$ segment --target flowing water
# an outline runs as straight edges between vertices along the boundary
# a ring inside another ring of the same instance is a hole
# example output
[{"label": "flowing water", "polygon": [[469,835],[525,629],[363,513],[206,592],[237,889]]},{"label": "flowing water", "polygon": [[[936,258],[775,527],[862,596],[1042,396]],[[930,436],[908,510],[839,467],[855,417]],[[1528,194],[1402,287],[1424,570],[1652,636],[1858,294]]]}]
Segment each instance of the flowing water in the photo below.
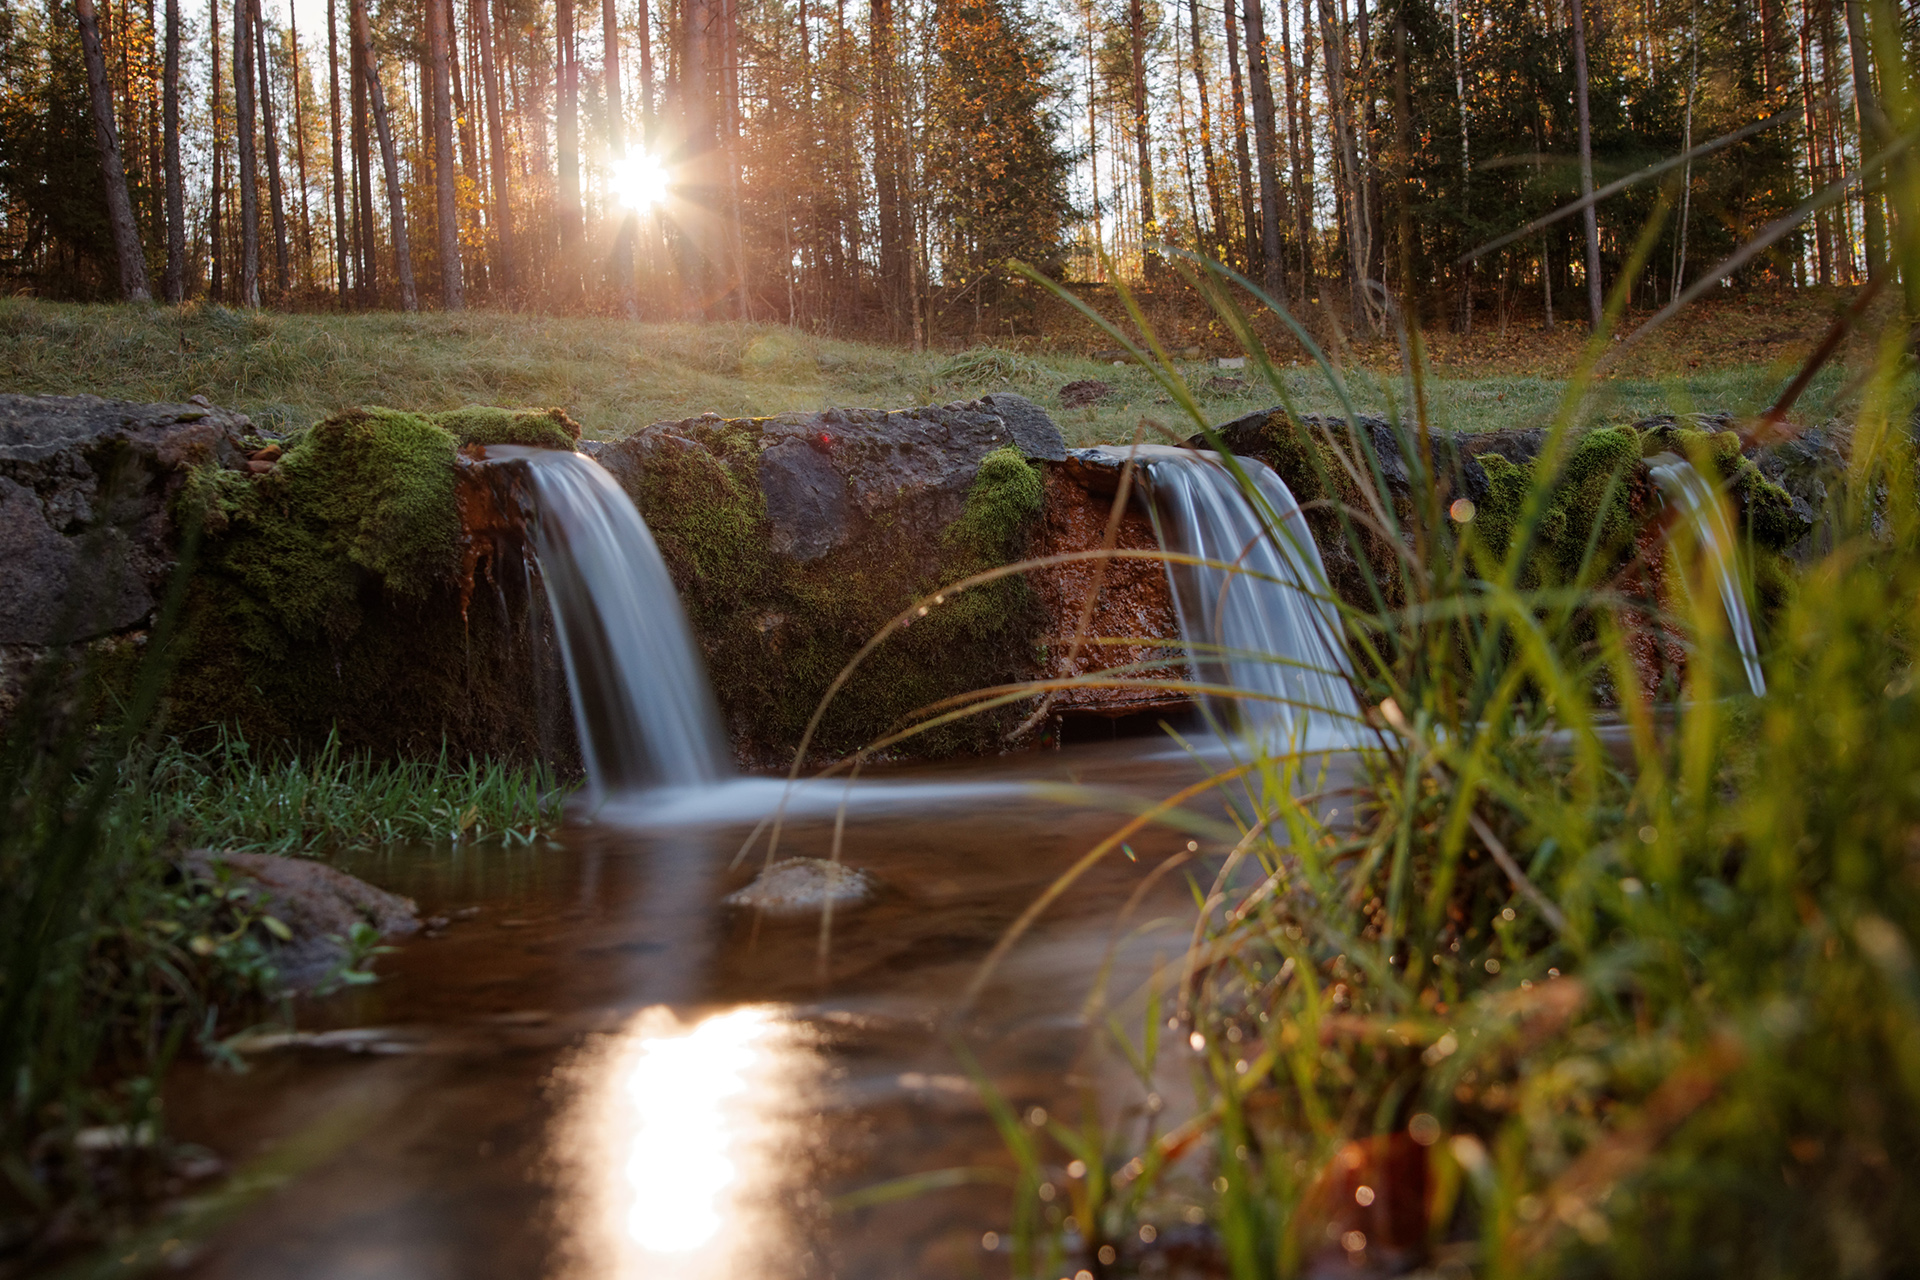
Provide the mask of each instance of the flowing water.
[{"label": "flowing water", "polygon": [[1754,696],[1764,695],[1767,689],[1739,571],[1738,544],[1719,494],[1689,462],[1674,455],[1662,455],[1651,461],[1650,474],[1668,501],[1676,505],[1714,577],[1732,638],[1741,658],[1748,685]]},{"label": "flowing water", "polygon": [[1270,743],[1338,743],[1349,741],[1359,718],[1339,621],[1320,555],[1297,502],[1281,478],[1256,458],[1236,459],[1256,495],[1253,500],[1216,453],[1162,446],[1142,446],[1136,451],[1147,472],[1158,536],[1166,550],[1214,563],[1204,565],[1169,563],[1168,570],[1193,676],[1201,684],[1234,689],[1234,697],[1209,699],[1224,727],[1254,732]]},{"label": "flowing water", "polygon": [[703,664],[666,565],[634,503],[604,469],[582,454],[549,449],[497,446],[487,450],[489,459],[523,464],[530,472],[537,508],[533,540],[564,656],[567,679],[591,792],[604,797],[649,787],[699,787],[717,782],[731,774],[720,719]]},{"label": "flowing water", "polygon": [[[166,1098],[171,1131],[236,1166],[313,1141],[327,1151],[293,1166],[288,1184],[190,1251],[186,1273],[221,1280],[484,1278],[579,1280],[1006,1277],[1009,1198],[1010,1159],[979,1088],[984,1080],[1023,1116],[1041,1109],[1071,1125],[1094,1094],[1130,1142],[1181,1119],[1188,1061],[1174,1053],[1152,1088],[1132,1079],[1104,1037],[1109,1009],[1139,1036],[1145,987],[1159,966],[1182,952],[1193,918],[1185,871],[1150,881],[1152,867],[1183,850],[1196,829],[1148,829],[1085,877],[1043,916],[970,1005],[963,998],[995,941],[1061,872],[1140,807],[1195,779],[1204,767],[1158,741],[1139,739],[1001,759],[883,772],[874,792],[894,802],[858,804],[840,827],[841,857],[880,882],[873,902],[836,913],[824,952],[819,917],[788,919],[727,906],[722,898],[760,870],[765,844],[735,861],[754,822],[718,819],[641,829],[600,818],[544,849],[406,847],[345,859],[343,868],[414,897],[441,924],[380,960],[381,982],[301,1007],[305,1043],[255,1054],[244,1076],[194,1064],[177,1069]],[[779,855],[827,856],[836,839],[836,817],[824,803],[790,812]],[[1177,1196],[1159,1219],[1159,1274],[1176,1274],[1195,1233]],[[1206,886],[1230,837],[1224,825],[1187,868]],[[929,1175],[919,1193],[861,1203],[859,1192],[911,1175]],[[1068,1204],[1063,1153],[1046,1172]],[[1217,803],[1194,805],[1193,820],[1222,819]]]},{"label": "flowing water", "polygon": [[[1227,796],[1204,796],[1084,873],[989,974],[982,967],[996,943],[1057,877],[1130,816],[1205,775],[1225,751],[1140,739],[949,765],[882,769],[856,785],[729,776],[717,714],[686,621],[644,522],[612,479],[588,458],[549,450],[490,449],[528,468],[538,508],[533,540],[555,616],[593,793],[592,818],[541,849],[402,847],[340,860],[346,870],[417,899],[430,928],[380,961],[380,983],[301,1005],[302,1036],[253,1053],[247,1074],[182,1065],[166,1092],[171,1131],[242,1170],[253,1160],[285,1186],[175,1255],[178,1269],[204,1278],[678,1280],[1007,1276],[1012,1162],[988,1104],[995,1094],[1034,1127],[1100,1101],[1102,1121],[1135,1142],[1180,1120],[1190,1064],[1171,1051],[1148,1081],[1133,1077],[1109,1039],[1110,1015],[1138,1035],[1164,965],[1184,950],[1195,912],[1186,874],[1208,885],[1238,833]],[[1249,696],[1238,727],[1297,739],[1355,715],[1320,562],[1292,496],[1268,469],[1248,463],[1267,511],[1258,516],[1217,462],[1189,452],[1152,451],[1147,466],[1168,547],[1246,569],[1176,568],[1174,581],[1196,671]],[[841,859],[878,884],[871,901],[797,919],[747,910],[726,900],[776,855]],[[1139,1274],[1191,1275],[1203,1189],[1174,1180]],[[1048,1166],[1055,1218],[1068,1211],[1070,1173]],[[1066,1224],[1065,1274],[1096,1263]]]}]

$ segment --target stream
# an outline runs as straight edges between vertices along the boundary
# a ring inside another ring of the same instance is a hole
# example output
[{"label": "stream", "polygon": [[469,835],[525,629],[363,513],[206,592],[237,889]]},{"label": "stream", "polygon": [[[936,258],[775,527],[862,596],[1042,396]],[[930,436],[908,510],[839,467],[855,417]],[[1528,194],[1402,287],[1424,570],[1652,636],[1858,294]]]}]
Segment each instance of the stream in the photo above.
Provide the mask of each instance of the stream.
[{"label": "stream", "polygon": [[[616,820],[573,821],[546,848],[403,847],[337,860],[344,870],[417,899],[424,914],[447,922],[378,959],[379,983],[302,1005],[303,1043],[253,1054],[244,1075],[193,1063],[177,1068],[165,1099],[172,1131],[239,1168],[292,1144],[325,1148],[192,1251],[188,1275],[293,1280],[455,1277],[966,1277],[1007,1275],[1009,1194],[1005,1173],[946,1174],[951,1185],[860,1207],[835,1200],[906,1175],[956,1169],[1011,1171],[1013,1164],[957,1045],[1017,1111],[1068,1117],[1090,1096],[1137,1135],[1148,1107],[1180,1109],[1178,1063],[1163,1102],[1099,1045],[1083,1009],[1108,960],[1107,1001],[1138,1035],[1142,989],[1158,964],[1182,952],[1194,913],[1187,867],[1205,884],[1219,863],[1204,854],[1154,881],[1149,870],[1186,845],[1186,832],[1150,826],[1087,874],[1040,918],[965,1012],[961,1000],[997,939],[1055,878],[1139,808],[1203,776],[1204,767],[1158,736],[964,763],[876,771],[851,794],[841,857],[879,880],[877,899],[836,913],[823,964],[819,915],[783,919],[721,904],[765,864],[765,841],[735,859],[780,784],[763,778],[731,782],[742,816],[690,813],[650,822],[644,801]],[[784,821],[779,856],[829,856],[841,786],[815,783]],[[1170,1223],[1151,1262],[1177,1266],[1181,1224]]]}]

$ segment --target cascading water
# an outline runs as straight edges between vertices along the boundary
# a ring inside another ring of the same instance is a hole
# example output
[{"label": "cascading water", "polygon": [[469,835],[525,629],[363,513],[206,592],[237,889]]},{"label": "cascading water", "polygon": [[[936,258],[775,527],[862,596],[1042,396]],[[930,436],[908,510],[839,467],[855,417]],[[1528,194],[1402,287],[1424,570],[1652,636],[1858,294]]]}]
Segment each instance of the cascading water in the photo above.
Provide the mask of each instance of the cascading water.
[{"label": "cascading water", "polygon": [[1765,679],[1759,661],[1753,628],[1737,569],[1737,543],[1718,494],[1687,460],[1665,453],[1650,460],[1649,473],[1667,500],[1675,504],[1690,528],[1715,577],[1725,614],[1752,693],[1758,696],[1766,694]]},{"label": "cascading water", "polygon": [[1297,501],[1277,474],[1256,459],[1238,460],[1258,494],[1257,504],[1215,453],[1146,445],[1135,452],[1146,471],[1153,497],[1156,531],[1165,550],[1237,567],[1233,569],[1179,563],[1167,566],[1194,676],[1200,683],[1229,686],[1245,694],[1231,710],[1230,721],[1280,742],[1350,738],[1360,719],[1350,680],[1351,668],[1321,558]]},{"label": "cascading water", "polygon": [[731,775],[717,706],[674,585],[649,530],[630,498],[603,468],[582,454],[557,450],[498,445],[487,450],[488,459],[525,463],[538,513],[532,527],[534,547],[554,617],[590,787],[597,798],[656,787],[698,787],[718,782]]}]

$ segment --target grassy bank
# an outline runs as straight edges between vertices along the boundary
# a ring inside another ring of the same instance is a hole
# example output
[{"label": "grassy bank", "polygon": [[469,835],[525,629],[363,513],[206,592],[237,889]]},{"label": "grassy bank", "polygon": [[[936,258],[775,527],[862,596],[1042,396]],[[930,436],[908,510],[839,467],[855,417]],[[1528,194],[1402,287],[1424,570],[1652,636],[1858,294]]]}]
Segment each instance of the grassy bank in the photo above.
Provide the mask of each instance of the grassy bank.
[{"label": "grassy bank", "polygon": [[[821,338],[766,324],[641,324],[615,320],[486,313],[401,315],[249,314],[209,305],[178,309],[67,305],[0,299],[0,391],[179,401],[195,394],[252,413],[264,426],[306,426],[337,410],[369,403],[429,411],[479,404],[562,406],[594,437],[616,437],[650,423],[713,411],[732,418],[838,406],[897,408],[1012,389],[1053,412],[1071,444],[1128,440],[1143,417],[1178,427],[1180,411],[1146,370],[1084,355],[1112,343],[1081,342],[1078,350],[922,352]],[[1691,408],[1749,412],[1768,403],[1792,370],[1786,362],[1816,341],[1825,318],[1805,302],[1751,342],[1726,342],[1724,330],[1750,328],[1752,316],[1707,313],[1627,359],[1618,374],[1595,386],[1595,416],[1608,422]],[[1438,340],[1427,391],[1433,422],[1465,430],[1540,425],[1551,417],[1579,342],[1572,325],[1553,332]],[[1273,392],[1246,371],[1221,370],[1197,360],[1179,366],[1213,422],[1273,403]],[[1385,413],[1407,394],[1388,352],[1375,345],[1354,351],[1353,382],[1362,409]],[[1323,381],[1301,365],[1284,373],[1302,409],[1331,412],[1336,406]],[[1845,377],[1838,368],[1823,375],[1802,401],[1802,413],[1816,419],[1831,413]],[[1067,382],[1106,381],[1114,395],[1097,406],[1066,409],[1059,394]],[[1301,353],[1273,347],[1282,363]]]}]

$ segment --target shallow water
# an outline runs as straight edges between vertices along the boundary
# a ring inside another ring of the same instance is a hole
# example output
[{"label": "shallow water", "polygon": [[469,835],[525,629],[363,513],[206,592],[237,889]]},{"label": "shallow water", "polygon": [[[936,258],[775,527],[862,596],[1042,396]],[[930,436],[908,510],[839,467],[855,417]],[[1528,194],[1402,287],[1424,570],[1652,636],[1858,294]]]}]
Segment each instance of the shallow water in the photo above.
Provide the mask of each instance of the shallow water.
[{"label": "shallow water", "polygon": [[[778,784],[742,779],[734,793],[605,808],[546,849],[398,849],[341,863],[451,923],[379,960],[382,982],[304,1008],[303,1029],[374,1028],[346,1049],[310,1047],[259,1054],[245,1076],[194,1066],[177,1072],[166,1099],[175,1131],[240,1165],[302,1134],[335,1148],[203,1244],[189,1273],[209,1277],[963,1277],[1006,1274],[1007,1250],[982,1244],[1009,1216],[1005,1185],[981,1180],[865,1208],[834,1207],[835,1198],[909,1173],[1011,1164],[955,1046],[963,1046],[1012,1106],[1068,1116],[1094,1083],[1110,1112],[1144,1106],[1146,1087],[1121,1080],[1114,1055],[1094,1051],[1083,1008],[1109,953],[1112,1002],[1138,1023],[1125,998],[1183,946],[1194,908],[1182,874],[1163,876],[1121,917],[1153,866],[1205,831],[1148,828],[1086,876],[1010,954],[970,1011],[959,1001],[995,941],[1052,880],[1137,808],[1201,777],[1201,767],[1161,740],[1143,739],[943,767],[889,771],[861,784],[845,816],[842,858],[880,881],[877,901],[836,915],[824,954],[818,920],[757,917],[719,904],[765,862],[765,837],[737,859]],[[830,854],[841,787],[816,788],[784,818],[778,856]]]}]

